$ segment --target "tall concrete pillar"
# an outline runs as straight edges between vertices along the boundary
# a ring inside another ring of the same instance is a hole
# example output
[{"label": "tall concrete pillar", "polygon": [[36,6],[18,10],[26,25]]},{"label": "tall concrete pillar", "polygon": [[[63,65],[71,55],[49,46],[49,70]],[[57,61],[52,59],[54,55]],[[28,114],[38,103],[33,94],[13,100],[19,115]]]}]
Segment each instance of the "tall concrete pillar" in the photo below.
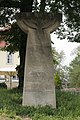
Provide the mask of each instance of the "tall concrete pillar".
[{"label": "tall concrete pillar", "polygon": [[56,30],[60,24],[61,20],[61,14],[56,14],[56,15],[48,13],[22,13],[18,15],[17,16],[17,22],[19,26],[24,32],[28,34],[26,50],[25,70],[24,79],[23,97],[23,105],[29,105],[27,106],[35,105],[33,106],[39,105],[43,105],[41,106],[48,105],[52,105],[55,109],[56,105],[55,88],[53,74],[54,71],[52,53],[51,48],[51,44],[50,33]]}]

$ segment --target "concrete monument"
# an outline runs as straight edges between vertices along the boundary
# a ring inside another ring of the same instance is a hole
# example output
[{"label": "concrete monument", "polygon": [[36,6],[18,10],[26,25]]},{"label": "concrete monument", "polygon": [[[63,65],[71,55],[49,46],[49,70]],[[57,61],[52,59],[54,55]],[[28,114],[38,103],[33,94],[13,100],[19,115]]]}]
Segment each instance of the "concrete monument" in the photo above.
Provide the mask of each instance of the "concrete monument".
[{"label": "concrete monument", "polygon": [[17,22],[19,26],[24,32],[28,34],[26,50],[25,70],[24,79],[23,99],[23,105],[27,105],[29,106],[33,105],[35,106],[40,105],[44,106],[45,105],[52,105],[54,109],[55,107],[56,109],[56,105],[55,88],[53,74],[54,70],[53,69],[53,61],[51,49],[51,44],[50,33],[51,33],[57,29],[60,24],[62,16],[60,15],[62,14],[58,14],[44,13],[21,13],[16,16],[17,20]]}]

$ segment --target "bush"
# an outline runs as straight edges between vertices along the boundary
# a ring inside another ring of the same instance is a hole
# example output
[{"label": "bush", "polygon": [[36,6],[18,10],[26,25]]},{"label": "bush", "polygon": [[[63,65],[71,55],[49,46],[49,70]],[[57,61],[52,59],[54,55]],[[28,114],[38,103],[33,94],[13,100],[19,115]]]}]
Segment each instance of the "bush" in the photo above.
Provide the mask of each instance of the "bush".
[{"label": "bush", "polygon": [[0,83],[0,88],[6,88],[7,90],[7,86],[5,82],[4,83]]},{"label": "bush", "polygon": [[56,71],[56,73],[54,77],[55,85],[57,89],[60,89],[62,85],[62,83],[59,75]]}]

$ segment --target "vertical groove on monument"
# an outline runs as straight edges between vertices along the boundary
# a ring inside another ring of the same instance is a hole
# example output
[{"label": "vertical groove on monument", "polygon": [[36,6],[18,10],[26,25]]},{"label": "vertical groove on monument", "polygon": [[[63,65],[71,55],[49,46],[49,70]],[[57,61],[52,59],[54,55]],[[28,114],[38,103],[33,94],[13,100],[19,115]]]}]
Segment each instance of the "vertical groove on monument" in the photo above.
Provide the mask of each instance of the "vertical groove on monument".
[{"label": "vertical groove on monument", "polygon": [[51,50],[51,46],[50,33],[56,30],[60,24],[62,16],[60,15],[62,14],[56,14],[56,15],[48,13],[43,13],[45,14],[39,13],[21,13],[16,16],[17,20],[17,22],[20,28],[26,33],[28,33],[26,52],[25,69],[24,81],[23,98],[23,105],[30,105],[28,106],[35,105],[52,105],[55,109],[56,105],[55,88],[53,76],[53,71],[54,73],[53,66],[53,62]]}]

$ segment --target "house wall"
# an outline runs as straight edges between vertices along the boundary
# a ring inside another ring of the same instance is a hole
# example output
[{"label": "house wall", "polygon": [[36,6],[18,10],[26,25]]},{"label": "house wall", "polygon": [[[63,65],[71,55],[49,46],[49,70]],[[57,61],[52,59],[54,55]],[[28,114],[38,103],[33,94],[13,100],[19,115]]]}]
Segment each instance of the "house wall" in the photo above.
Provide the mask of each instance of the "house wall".
[{"label": "house wall", "polygon": [[12,55],[12,63],[7,63],[7,54],[9,54],[5,51],[0,51],[0,68],[9,67],[17,67],[15,66],[19,65],[19,53],[17,52]]}]

